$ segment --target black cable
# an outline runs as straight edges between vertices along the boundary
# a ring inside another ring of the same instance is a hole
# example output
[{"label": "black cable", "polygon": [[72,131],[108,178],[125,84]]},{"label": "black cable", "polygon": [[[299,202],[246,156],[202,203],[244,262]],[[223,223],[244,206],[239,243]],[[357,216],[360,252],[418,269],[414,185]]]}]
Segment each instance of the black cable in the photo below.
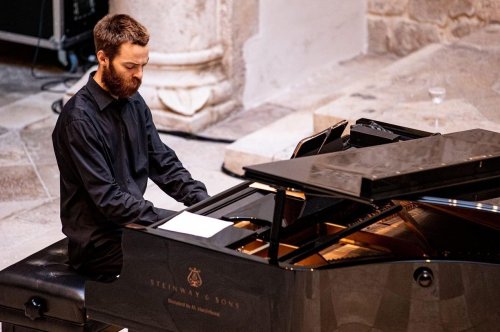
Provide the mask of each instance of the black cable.
[{"label": "black cable", "polygon": [[67,91],[65,90],[56,90],[50,89],[51,86],[56,85],[63,84],[68,88],[72,86],[73,84],[69,82],[75,82],[80,78],[72,78],[68,77],[60,80],[54,80],[46,82],[42,85],[40,89],[43,91],[47,91],[57,93],[64,93]]},{"label": "black cable", "polygon": [[231,139],[217,138],[209,137],[181,131],[169,130],[158,129],[159,133],[171,135],[180,137],[191,140],[206,141],[210,142],[219,143],[229,144],[234,142],[235,141]]},{"label": "black cable", "polygon": [[[231,139],[217,138],[209,137],[195,134],[187,132],[171,130],[166,130],[158,129],[157,131],[160,133],[180,137],[191,140],[205,141],[209,142],[218,143],[229,144],[234,142],[235,140]],[[54,113],[59,114],[61,113],[63,105],[62,98],[55,101],[51,104],[51,108]]]},{"label": "black cable", "polygon": [[36,64],[40,47],[41,38],[42,32],[42,28],[44,16],[44,9],[46,2],[46,0],[42,0],[40,6],[39,22],[38,26],[37,43],[35,47],[35,51],[33,57],[31,67],[31,73],[32,77],[37,78],[42,78],[37,76],[36,75],[34,71],[34,68]]},{"label": "black cable", "polygon": [[55,79],[45,83],[41,86],[41,91],[47,91],[60,93],[65,91],[51,90],[48,87],[62,83],[66,84],[69,80],[76,80],[80,78],[82,74],[66,74],[60,75],[40,76],[35,73],[35,68],[38,58],[42,36],[42,31],[44,16],[44,9],[46,5],[46,0],[42,0],[40,7],[40,17],[39,21],[38,28],[37,44],[36,44],[30,70],[31,76],[36,79]]},{"label": "black cable", "polygon": [[243,176],[233,172],[226,168],[224,162],[221,166],[221,171],[225,174],[229,176],[243,180],[249,180]]},{"label": "black cable", "polygon": [[51,108],[54,113],[59,115],[61,113],[63,104],[62,102],[62,98],[60,99],[58,99],[51,104]]}]

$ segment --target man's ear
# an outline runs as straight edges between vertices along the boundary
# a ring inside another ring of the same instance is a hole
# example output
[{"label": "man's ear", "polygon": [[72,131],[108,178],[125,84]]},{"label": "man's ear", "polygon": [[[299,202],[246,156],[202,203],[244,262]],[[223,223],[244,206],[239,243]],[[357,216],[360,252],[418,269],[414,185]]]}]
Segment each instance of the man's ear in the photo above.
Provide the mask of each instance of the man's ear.
[{"label": "man's ear", "polygon": [[102,66],[107,66],[109,62],[109,58],[106,55],[103,50],[99,50],[96,55],[97,55],[97,60],[99,65]]}]

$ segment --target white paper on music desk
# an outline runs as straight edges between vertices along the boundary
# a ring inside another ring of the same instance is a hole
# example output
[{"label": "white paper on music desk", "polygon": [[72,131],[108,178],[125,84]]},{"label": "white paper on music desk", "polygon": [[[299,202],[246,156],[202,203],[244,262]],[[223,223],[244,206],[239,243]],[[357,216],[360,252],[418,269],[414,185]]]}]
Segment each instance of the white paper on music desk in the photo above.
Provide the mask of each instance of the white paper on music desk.
[{"label": "white paper on music desk", "polygon": [[233,224],[232,222],[226,221],[196,214],[185,211],[183,212],[158,227],[158,228],[171,231],[194,235],[207,238],[214,235],[223,229]]}]

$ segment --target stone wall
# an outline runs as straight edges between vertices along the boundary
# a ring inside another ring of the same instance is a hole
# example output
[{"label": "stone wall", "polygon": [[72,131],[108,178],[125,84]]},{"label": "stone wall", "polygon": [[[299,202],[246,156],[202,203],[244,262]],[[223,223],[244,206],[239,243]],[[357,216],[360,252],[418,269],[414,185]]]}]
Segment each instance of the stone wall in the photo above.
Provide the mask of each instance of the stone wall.
[{"label": "stone wall", "polygon": [[[315,73],[322,70],[325,65],[347,60],[366,52],[366,0],[259,0],[257,8],[253,7],[248,19],[234,23],[240,26],[245,23],[256,24],[254,33],[242,46],[243,63],[245,67],[245,74],[243,88],[243,105],[246,109],[255,107],[270,100],[298,82],[302,82]],[[233,0],[236,6],[240,7],[248,1]],[[242,16],[240,15],[233,18],[241,20]],[[234,31],[238,36],[241,31]]]},{"label": "stone wall", "polygon": [[447,43],[462,37],[490,23],[500,23],[500,0],[368,0],[368,53],[392,53],[403,56],[412,52],[430,43],[438,42]]}]

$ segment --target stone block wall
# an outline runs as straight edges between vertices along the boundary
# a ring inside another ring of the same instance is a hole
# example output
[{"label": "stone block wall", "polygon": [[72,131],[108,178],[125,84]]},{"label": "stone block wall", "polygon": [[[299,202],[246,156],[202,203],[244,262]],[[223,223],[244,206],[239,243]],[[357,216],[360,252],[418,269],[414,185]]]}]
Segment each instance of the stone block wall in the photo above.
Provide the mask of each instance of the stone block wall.
[{"label": "stone block wall", "polygon": [[462,37],[490,23],[500,23],[500,0],[368,0],[368,53],[392,53],[403,56],[419,49],[427,44],[436,42],[447,43]]}]

